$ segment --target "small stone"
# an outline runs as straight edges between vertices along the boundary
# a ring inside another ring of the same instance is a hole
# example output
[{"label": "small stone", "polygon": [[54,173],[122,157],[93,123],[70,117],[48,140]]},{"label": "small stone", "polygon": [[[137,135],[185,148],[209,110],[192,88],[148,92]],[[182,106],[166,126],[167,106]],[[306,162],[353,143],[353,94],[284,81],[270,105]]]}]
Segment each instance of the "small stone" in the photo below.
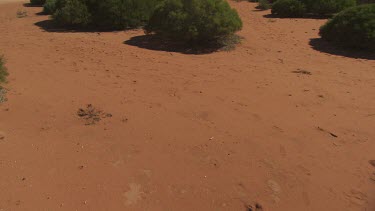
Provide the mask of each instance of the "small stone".
[{"label": "small stone", "polygon": [[369,162],[374,168],[375,166],[375,160],[370,160]]}]

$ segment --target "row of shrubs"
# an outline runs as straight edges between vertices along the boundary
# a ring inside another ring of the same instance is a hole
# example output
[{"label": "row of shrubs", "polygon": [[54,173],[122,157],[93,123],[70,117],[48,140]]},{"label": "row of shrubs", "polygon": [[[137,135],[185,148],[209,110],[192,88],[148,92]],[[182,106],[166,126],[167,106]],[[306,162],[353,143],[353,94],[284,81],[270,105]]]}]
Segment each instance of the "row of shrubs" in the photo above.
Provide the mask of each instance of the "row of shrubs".
[{"label": "row of shrubs", "polygon": [[307,14],[320,15],[331,15],[335,13],[339,12],[347,8],[352,7],[358,4],[362,4],[375,3],[375,0],[248,0],[254,2],[258,2],[258,8],[264,10],[272,8],[272,14],[276,15],[280,17],[302,17]]},{"label": "row of shrubs", "polygon": [[[302,17],[308,13],[318,15],[329,15],[340,12],[320,28],[320,34],[322,38],[341,46],[353,48],[367,49],[375,51],[375,0],[293,0],[250,0],[258,2],[260,9],[267,9],[272,8],[272,14],[281,17]],[[358,4],[361,6],[354,6]]]},{"label": "row of shrubs", "polygon": [[278,0],[272,4],[272,14],[282,17],[302,17],[307,14],[326,15],[330,15],[341,11],[347,8],[355,6],[357,4],[356,0]]},{"label": "row of shrubs", "polygon": [[[143,27],[147,33],[153,33],[159,35],[163,38],[192,43],[212,43],[234,33],[242,28],[242,22],[237,12],[230,7],[226,0],[105,0],[46,0],[31,0],[38,4],[44,4],[44,10],[52,15],[54,21],[59,24],[65,26],[84,28],[108,29],[124,29],[134,27]],[[352,7],[356,5],[356,0],[280,0],[274,1],[268,0],[272,5],[272,13],[286,17],[299,17],[307,13],[322,14],[331,14],[344,10],[323,26],[320,31],[320,35],[327,40],[343,46],[375,50],[375,4],[371,4]]]},{"label": "row of shrubs", "polygon": [[61,25],[73,27],[90,27],[105,30],[117,30],[142,26],[147,23],[147,22],[153,13],[160,0],[105,0],[107,1],[99,0],[47,0],[44,11],[53,15],[53,18],[56,23]]},{"label": "row of shrubs", "polygon": [[143,27],[147,33],[153,33],[167,39],[177,40],[181,42],[192,43],[212,43],[225,37],[233,34],[242,28],[242,22],[237,12],[231,8],[226,0],[104,0],[48,0],[44,2],[42,0],[38,0],[37,4],[44,4],[44,12],[51,14],[54,22],[59,25],[66,27],[73,27],[81,29],[114,30]]}]

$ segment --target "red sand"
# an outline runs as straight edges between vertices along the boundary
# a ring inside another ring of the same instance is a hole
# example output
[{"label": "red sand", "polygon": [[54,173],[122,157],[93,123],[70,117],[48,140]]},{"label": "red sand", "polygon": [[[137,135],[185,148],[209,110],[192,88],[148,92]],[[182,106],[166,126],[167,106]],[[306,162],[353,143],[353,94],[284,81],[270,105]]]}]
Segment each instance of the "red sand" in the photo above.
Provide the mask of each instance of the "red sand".
[{"label": "red sand", "polygon": [[[375,210],[375,167],[368,162],[375,159],[375,61],[331,54],[316,50],[309,45],[310,39],[318,38],[318,29],[327,20],[305,19],[272,19],[263,17],[267,12],[255,11],[256,3],[231,3],[239,12],[244,22],[244,29],[239,33],[245,40],[234,51],[195,55],[152,50],[124,44],[127,39],[144,34],[141,30],[121,32],[91,33],[77,32],[48,32],[33,24],[49,18],[35,14],[42,8],[25,7],[20,3],[0,4],[0,53],[6,57],[9,71],[8,101],[0,106],[0,181],[0,210],[219,210],[243,210],[258,203],[267,211],[318,211]],[[103,119],[94,125],[87,125],[77,115],[77,110],[91,104],[112,116]],[[18,10],[27,11],[28,16],[24,18],[15,17]],[[311,43],[318,49],[322,49],[321,42],[316,40]],[[311,75],[291,72],[298,70],[310,71]]]}]

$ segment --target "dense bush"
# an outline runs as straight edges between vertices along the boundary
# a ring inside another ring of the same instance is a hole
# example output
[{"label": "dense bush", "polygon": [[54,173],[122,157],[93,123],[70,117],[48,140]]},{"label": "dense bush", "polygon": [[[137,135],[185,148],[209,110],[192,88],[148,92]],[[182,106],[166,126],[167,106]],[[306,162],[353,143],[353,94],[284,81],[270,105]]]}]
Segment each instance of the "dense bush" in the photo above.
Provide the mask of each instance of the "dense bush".
[{"label": "dense bush", "polygon": [[30,4],[34,5],[38,5],[42,6],[46,1],[47,0],[30,0]]},{"label": "dense bush", "polygon": [[258,4],[257,8],[263,10],[267,10],[271,8],[271,2],[270,4],[269,0],[259,0],[258,3]]},{"label": "dense bush", "polygon": [[45,4],[43,6],[43,12],[46,14],[53,14],[56,10],[56,0],[46,0]]},{"label": "dense bush", "polygon": [[276,15],[280,17],[302,17],[306,11],[305,5],[301,2],[298,0],[279,0],[272,4],[272,14]]},{"label": "dense bush", "polygon": [[279,0],[274,3],[272,7],[273,13],[281,17],[300,17],[307,13],[311,14],[326,15],[330,15],[341,11],[347,8],[355,6],[357,4],[356,0]]},{"label": "dense bush", "polygon": [[88,9],[86,5],[83,1],[75,0],[64,0],[63,6],[62,7],[57,9],[53,16],[53,19],[59,24],[69,26],[79,26],[86,27],[91,21],[91,16]]},{"label": "dense bush", "polygon": [[357,0],[358,4],[364,4],[375,3],[375,0],[358,0],[358,2]]},{"label": "dense bush", "polygon": [[307,9],[308,12],[316,14],[331,14],[339,12],[346,8],[351,7],[356,5],[356,0],[301,0],[305,5]]},{"label": "dense bush", "polygon": [[0,56],[0,83],[3,82],[7,81],[6,80],[6,76],[8,75],[8,73],[4,65],[5,61],[4,63],[4,60],[2,56]]},{"label": "dense bush", "polygon": [[370,4],[349,8],[336,15],[333,19],[329,20],[326,24],[322,26],[320,30],[320,34],[323,39],[330,41],[338,45],[355,48],[359,48],[368,49],[375,51],[375,4]]},{"label": "dense bush", "polygon": [[214,42],[221,38],[232,34],[242,28],[242,22],[237,12],[229,6],[226,0],[166,0],[161,4],[159,5],[146,26],[145,29],[147,33],[155,33],[165,38],[184,42],[192,44],[195,43],[205,43]]},{"label": "dense bush", "polygon": [[102,29],[122,29],[132,27],[136,27],[145,25],[160,0],[105,0],[107,1],[99,0],[56,0],[56,11],[53,16],[53,19],[58,23],[62,25],[84,27],[92,27]]},{"label": "dense bush", "polygon": [[[137,27],[146,24],[153,12],[155,8],[160,1],[158,0],[110,0],[106,1],[98,0],[98,7],[94,9],[95,13],[93,16],[93,20],[96,25],[100,27],[105,27],[111,24],[114,28],[118,28]],[[95,5],[89,7],[91,8],[95,7]]]}]

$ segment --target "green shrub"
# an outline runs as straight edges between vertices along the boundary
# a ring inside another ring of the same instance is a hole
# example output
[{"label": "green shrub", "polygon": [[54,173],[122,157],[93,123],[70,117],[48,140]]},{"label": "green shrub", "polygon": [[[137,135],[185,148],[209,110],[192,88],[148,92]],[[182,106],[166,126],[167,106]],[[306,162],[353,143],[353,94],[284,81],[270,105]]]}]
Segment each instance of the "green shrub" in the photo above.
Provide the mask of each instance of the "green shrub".
[{"label": "green shrub", "polygon": [[271,8],[271,3],[267,0],[259,0],[258,3],[258,7],[256,8],[263,10],[267,10]]},{"label": "green shrub", "polygon": [[154,33],[164,38],[184,42],[191,44],[196,43],[205,43],[214,42],[225,36],[229,36],[242,28],[242,22],[237,12],[229,6],[226,0],[166,0],[161,4],[159,5],[146,26],[145,29],[147,33]]},{"label": "green shrub", "polygon": [[109,26],[116,29],[132,28],[140,26],[145,25],[152,14],[155,8],[160,1],[161,0],[112,0],[104,1],[98,0],[96,5],[90,6],[91,10],[96,14],[93,14],[93,22],[96,26],[101,28],[105,28]]},{"label": "green shrub", "polygon": [[272,8],[273,14],[276,14],[281,17],[302,17],[305,13],[323,15],[328,15],[336,13],[341,11],[347,8],[355,6],[357,4],[356,0],[278,0],[273,4]]},{"label": "green shrub", "polygon": [[55,4],[57,8],[53,18],[58,23],[62,25],[83,27],[87,27],[87,26],[100,29],[121,29],[138,27],[146,24],[149,18],[153,12],[156,6],[161,0],[105,0],[107,1],[99,0],[57,0]]},{"label": "green shrub", "polygon": [[65,1],[60,1],[61,3],[61,8],[58,8],[54,14],[53,13],[53,18],[55,22],[61,25],[70,26],[80,26],[84,27],[88,25],[91,21],[91,16],[86,5],[83,1],[75,0],[63,0]]},{"label": "green shrub", "polygon": [[58,0],[46,0],[45,4],[43,6],[43,12],[46,14],[54,14],[56,10],[56,1]]},{"label": "green shrub", "polygon": [[346,8],[355,6],[356,4],[356,0],[301,0],[305,5],[307,9],[308,12],[316,14],[331,14],[339,12]]},{"label": "green shrub", "polygon": [[34,5],[38,5],[42,6],[46,1],[47,0],[30,0],[30,4]]},{"label": "green shrub", "polygon": [[320,34],[322,38],[329,41],[342,46],[354,48],[371,49],[369,50],[375,51],[375,4],[369,4],[350,8],[339,13],[333,19],[329,20],[326,24],[322,26],[320,30]]},{"label": "green shrub", "polygon": [[357,0],[358,4],[364,4],[375,3],[375,0],[358,0],[358,2]]},{"label": "green shrub", "polygon": [[272,14],[276,15],[280,17],[301,17],[305,14],[306,10],[305,5],[298,0],[279,0],[272,4]]},{"label": "green shrub", "polygon": [[7,70],[4,65],[5,65],[5,62],[2,56],[0,56],[0,83],[2,82],[6,82],[6,76],[8,76],[8,74]]}]

